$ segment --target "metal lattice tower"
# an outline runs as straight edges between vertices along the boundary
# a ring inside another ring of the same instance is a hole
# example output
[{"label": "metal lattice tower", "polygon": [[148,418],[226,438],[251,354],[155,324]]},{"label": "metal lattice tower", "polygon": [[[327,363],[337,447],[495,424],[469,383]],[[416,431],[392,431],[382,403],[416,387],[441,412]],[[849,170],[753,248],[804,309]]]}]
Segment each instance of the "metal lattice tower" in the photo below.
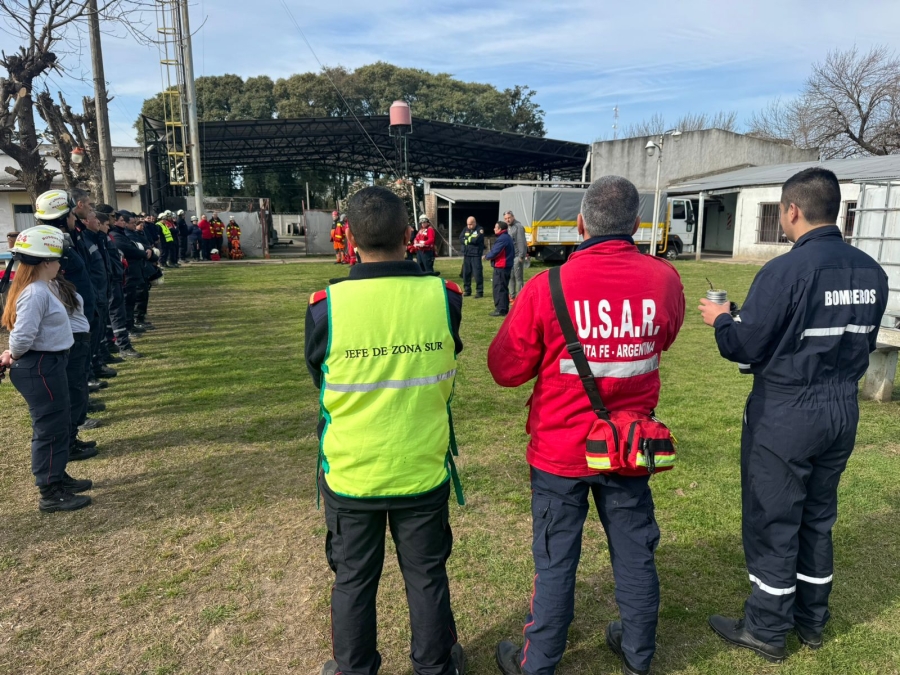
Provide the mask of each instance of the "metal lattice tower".
[{"label": "metal lattice tower", "polygon": [[175,186],[188,186],[191,182],[191,162],[189,138],[187,123],[188,116],[184,94],[185,90],[183,48],[184,43],[181,16],[181,0],[156,0],[158,42],[160,57],[166,150],[169,184]]}]

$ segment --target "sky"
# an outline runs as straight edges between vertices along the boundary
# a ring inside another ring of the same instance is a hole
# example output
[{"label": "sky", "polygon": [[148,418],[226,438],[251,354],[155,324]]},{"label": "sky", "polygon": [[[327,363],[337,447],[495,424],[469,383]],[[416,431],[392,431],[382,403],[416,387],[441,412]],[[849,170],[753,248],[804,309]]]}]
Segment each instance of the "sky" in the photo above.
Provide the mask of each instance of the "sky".
[{"label": "sky", "polygon": [[[548,137],[585,143],[613,136],[614,106],[619,108],[619,129],[659,112],[671,121],[688,112],[737,111],[740,124],[773,99],[790,97],[800,90],[814,62],[821,61],[830,50],[885,45],[900,52],[900,3],[896,0],[666,0],[442,0],[338,0],[331,2],[255,0],[191,0],[195,75],[268,75],[274,79],[319,69],[319,63],[353,68],[380,60],[402,66],[421,68],[503,88],[522,83],[537,91],[536,100],[544,111]],[[144,100],[162,89],[158,50],[121,37],[103,36],[105,74],[113,101],[110,105],[111,134],[115,145],[135,145],[133,126]],[[65,72],[48,82],[51,92],[64,91],[69,102],[79,108],[81,96],[92,92],[87,48],[64,55]],[[19,42],[0,33],[0,48],[9,53]],[[305,43],[292,20],[304,31],[316,56]]]}]

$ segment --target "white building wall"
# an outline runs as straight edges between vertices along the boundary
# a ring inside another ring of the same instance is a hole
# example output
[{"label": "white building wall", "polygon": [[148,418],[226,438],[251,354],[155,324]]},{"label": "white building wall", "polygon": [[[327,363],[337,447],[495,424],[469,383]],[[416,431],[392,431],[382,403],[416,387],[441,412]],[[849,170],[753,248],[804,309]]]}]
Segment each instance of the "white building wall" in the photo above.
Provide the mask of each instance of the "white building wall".
[{"label": "white building wall", "polygon": [[[780,202],[782,187],[778,186],[743,188],[738,197],[735,233],[734,258],[747,260],[762,261],[770,260],[789,251],[792,244],[781,244],[757,243],[760,204]],[[843,229],[846,212],[846,202],[858,200],[859,193],[859,185],[852,183],[841,183],[842,203],[837,225]]]}]

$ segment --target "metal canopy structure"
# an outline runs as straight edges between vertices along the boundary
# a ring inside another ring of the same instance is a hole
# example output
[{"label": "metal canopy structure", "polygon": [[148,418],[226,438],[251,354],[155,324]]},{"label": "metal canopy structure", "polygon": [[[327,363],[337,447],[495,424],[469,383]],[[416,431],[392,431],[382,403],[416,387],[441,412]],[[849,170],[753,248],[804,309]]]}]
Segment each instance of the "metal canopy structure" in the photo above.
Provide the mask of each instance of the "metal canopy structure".
[{"label": "metal canopy structure", "polygon": [[[376,116],[249,120],[200,123],[199,134],[203,175],[230,173],[238,169],[251,173],[281,168],[303,170],[329,170],[358,174],[374,172],[396,176],[401,165],[399,149],[389,133],[389,116]],[[527,174],[537,174],[543,177],[576,178],[580,176],[590,145],[490,130],[459,124],[413,119],[413,134],[408,136],[409,172],[413,176],[484,178],[510,178]],[[144,117],[146,146],[164,142],[163,123]]]}]

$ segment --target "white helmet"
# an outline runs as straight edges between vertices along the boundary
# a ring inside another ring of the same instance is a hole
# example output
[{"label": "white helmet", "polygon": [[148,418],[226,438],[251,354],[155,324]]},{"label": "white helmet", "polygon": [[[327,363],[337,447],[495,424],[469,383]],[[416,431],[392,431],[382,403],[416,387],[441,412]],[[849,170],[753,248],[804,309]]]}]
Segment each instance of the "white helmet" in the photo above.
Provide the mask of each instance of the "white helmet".
[{"label": "white helmet", "polygon": [[219,253],[218,249],[212,249],[210,253],[213,254],[219,254]]},{"label": "white helmet", "polygon": [[430,220],[428,216],[424,214],[423,213],[420,217],[419,215],[418,221],[419,223],[426,222],[430,222]]},{"label": "white helmet", "polygon": [[198,218],[195,214],[194,216],[191,216],[190,220],[193,222],[198,222]]},{"label": "white helmet", "polygon": [[185,211],[180,209],[180,210],[177,211],[177,215],[180,216],[184,215]]},{"label": "white helmet", "polygon": [[155,247],[152,250],[154,254],[156,257],[160,257],[161,255],[161,250]]},{"label": "white helmet", "polygon": [[[35,264],[41,260],[50,259],[57,259],[63,256],[64,242],[64,235],[58,228],[46,225],[41,225],[24,230],[18,235],[12,251],[18,259],[29,264]],[[34,259],[33,263],[29,258]]]},{"label": "white helmet", "polygon": [[60,219],[66,216],[74,205],[67,192],[60,190],[51,190],[41,194],[37,199],[35,205],[35,219],[42,221],[48,221]]}]

